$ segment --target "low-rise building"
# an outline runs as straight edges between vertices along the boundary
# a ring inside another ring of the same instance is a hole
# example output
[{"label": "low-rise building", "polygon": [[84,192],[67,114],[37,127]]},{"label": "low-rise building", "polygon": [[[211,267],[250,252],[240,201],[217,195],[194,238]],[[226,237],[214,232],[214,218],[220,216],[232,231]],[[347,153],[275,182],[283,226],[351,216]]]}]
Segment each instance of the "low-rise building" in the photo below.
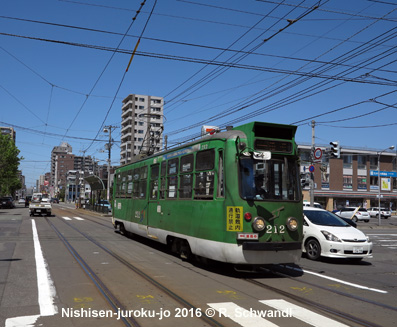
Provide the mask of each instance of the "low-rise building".
[{"label": "low-rise building", "polygon": [[[314,200],[319,203],[328,210],[333,210],[345,206],[361,206],[365,208],[378,207],[379,195],[378,162],[380,166],[380,179],[381,207],[391,208],[395,212],[397,203],[397,177],[396,152],[371,149],[342,147],[340,158],[330,158],[325,154],[326,150],[326,146],[315,147],[323,150],[323,156],[317,163],[313,163],[314,169]],[[311,162],[310,157],[311,149],[311,145],[299,145],[301,161],[300,168],[302,178],[308,177]],[[304,200],[310,200],[309,187],[307,184],[303,190]]]}]

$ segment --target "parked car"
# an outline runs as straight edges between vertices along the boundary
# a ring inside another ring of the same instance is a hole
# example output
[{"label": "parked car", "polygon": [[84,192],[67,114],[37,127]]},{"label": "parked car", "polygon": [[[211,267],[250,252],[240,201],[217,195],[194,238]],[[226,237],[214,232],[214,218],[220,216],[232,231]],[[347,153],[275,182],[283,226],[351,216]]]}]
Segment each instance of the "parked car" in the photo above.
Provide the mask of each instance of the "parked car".
[{"label": "parked car", "polygon": [[20,198],[18,201],[18,204],[25,204],[25,199],[24,198]]},{"label": "parked car", "polygon": [[302,250],[310,260],[318,260],[321,256],[333,258],[346,258],[353,259],[358,261],[364,258],[371,258],[373,244],[365,234],[359,230],[353,227],[334,214],[325,210],[311,207],[304,207],[304,222],[303,231],[304,237],[302,245]]},{"label": "parked car", "polygon": [[59,204],[59,199],[57,198],[51,198],[51,202],[50,200],[51,203],[55,203]]},{"label": "parked car", "polygon": [[347,218],[351,218],[354,222],[361,221],[369,222],[370,218],[370,216],[366,209],[361,207],[345,207],[334,213],[337,215],[341,217]]},{"label": "parked car", "polygon": [[[313,205],[313,207],[324,209],[322,208],[324,207],[320,206],[322,205],[316,202],[314,202]],[[304,202],[303,200],[303,206],[306,207],[310,207],[310,202],[305,200]]]},{"label": "parked car", "polygon": [[0,207],[3,208],[13,208],[15,207],[13,202],[13,198],[11,197],[3,197],[1,198],[0,199]]},{"label": "parked car", "polygon": [[105,200],[100,200],[94,205],[102,207],[106,207],[108,208],[108,212],[111,212],[112,211],[111,204],[110,205],[109,201]]},{"label": "parked car", "polygon": [[[381,219],[382,218],[389,219],[387,218],[391,217],[391,212],[389,209],[385,208],[380,208]],[[369,208],[368,211],[371,217],[375,217],[375,218],[379,216],[379,208],[377,207],[371,207],[373,208]]]}]

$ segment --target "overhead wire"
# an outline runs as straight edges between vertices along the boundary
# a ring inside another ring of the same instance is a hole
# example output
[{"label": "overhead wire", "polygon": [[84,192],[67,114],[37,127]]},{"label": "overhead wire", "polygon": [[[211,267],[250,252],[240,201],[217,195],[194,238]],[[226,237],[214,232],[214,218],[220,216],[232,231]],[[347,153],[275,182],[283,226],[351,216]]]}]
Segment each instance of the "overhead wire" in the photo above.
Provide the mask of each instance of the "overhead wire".
[{"label": "overhead wire", "polygon": [[[266,42],[267,42],[283,31],[294,23],[300,20],[309,14],[313,11],[317,9],[317,6],[313,6],[311,9],[304,13],[300,16],[293,20],[288,20],[288,24],[279,30],[275,33],[265,39],[260,43],[250,49],[248,52],[237,57],[234,55],[224,62],[228,63],[232,59],[231,63],[235,64],[239,62],[258,49]],[[225,68],[216,68],[202,78],[194,84],[187,88],[178,95],[179,97],[183,94],[193,89],[195,89],[188,94],[189,95],[206,85],[210,82],[217,78],[227,70],[230,69],[227,67]],[[267,32],[265,31],[258,37],[247,44],[244,48],[248,47],[250,45],[257,39],[262,36]],[[284,20],[292,11],[292,10],[283,16]],[[175,97],[166,103],[169,105],[175,98]],[[278,7],[277,6],[270,11],[270,13]]]},{"label": "overhead wire", "polygon": [[[230,108],[224,111],[224,114],[219,115],[219,113],[208,119],[208,121],[216,118],[218,119],[229,115],[234,112],[240,111],[251,106],[259,101],[263,101],[265,98],[263,97],[255,101],[255,103],[252,102],[236,109]],[[362,46],[359,46],[350,53],[346,53],[340,56],[338,60],[342,60],[344,58],[345,62],[349,57],[355,57],[359,54],[369,50],[366,47],[366,50],[362,49],[361,50]],[[244,115],[244,119],[236,119],[228,122],[224,124],[224,125],[233,123],[252,118],[260,113],[263,114],[267,110],[263,108],[261,112],[256,111],[256,112],[250,115]],[[267,94],[271,92],[281,93],[281,92],[286,90],[286,88],[290,88],[293,87],[290,82],[283,84],[286,85],[284,89],[280,89],[279,85],[276,91],[268,91]],[[187,126],[185,130],[178,129],[178,131],[172,133],[173,135],[198,126],[204,122],[200,122],[194,125]],[[385,42],[385,39],[382,39],[375,42],[375,44],[372,44],[368,47],[373,47],[381,42]],[[395,28],[393,28],[388,31],[380,35],[382,35],[393,32]],[[328,84],[329,81],[324,81],[317,84]],[[372,38],[371,42],[372,41],[380,37],[379,36]],[[285,102],[288,98],[285,98],[281,101]],[[389,38],[394,38],[395,36],[393,34]],[[298,81],[302,79],[298,77],[296,80]],[[365,28],[360,31],[360,32],[367,28],[368,28],[368,25]],[[310,78],[303,78],[303,80],[307,80]],[[371,43],[368,40],[366,43],[367,44]],[[369,62],[366,62],[366,65],[369,65]],[[313,72],[319,69],[318,68],[312,71]],[[373,25],[375,22],[368,24]],[[358,32],[353,35],[357,35],[359,32]],[[385,37],[387,41],[387,36],[385,36]],[[320,72],[324,72],[324,68],[323,70]],[[389,11],[386,15],[390,13]],[[295,97],[297,94],[295,92]],[[393,12],[394,10],[390,11]],[[302,91],[299,92],[302,93]]]},{"label": "overhead wire", "polygon": [[[117,96],[122,84],[123,84],[125,77],[128,72],[128,69],[131,63],[134,54],[135,54],[137,47],[139,43],[137,43],[126,70],[124,72],[120,82],[118,86],[113,99],[108,109],[100,127],[95,137],[96,138],[99,134],[101,131],[103,127],[112,108]],[[147,19],[143,29],[141,32],[141,37],[145,31],[149,21],[151,17],[157,3],[157,0],[155,0],[150,14]],[[135,20],[134,18],[129,28],[126,33],[128,33],[128,32]],[[87,147],[85,151],[86,151],[92,146],[93,142],[91,142],[91,144]],[[140,10],[145,3],[147,1],[146,0],[145,1],[141,3],[141,5]],[[139,10],[138,12],[137,10],[137,14],[141,11]]]}]

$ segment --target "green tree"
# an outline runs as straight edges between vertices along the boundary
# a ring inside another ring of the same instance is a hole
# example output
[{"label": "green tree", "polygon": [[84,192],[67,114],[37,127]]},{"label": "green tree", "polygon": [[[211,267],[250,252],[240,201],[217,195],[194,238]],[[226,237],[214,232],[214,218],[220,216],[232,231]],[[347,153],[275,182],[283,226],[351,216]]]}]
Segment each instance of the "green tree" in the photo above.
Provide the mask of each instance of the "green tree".
[{"label": "green tree", "polygon": [[18,156],[20,152],[11,138],[7,135],[0,135],[0,195],[10,195],[14,196],[16,191],[22,187],[19,177],[18,172],[19,163],[22,158],[19,158]]}]

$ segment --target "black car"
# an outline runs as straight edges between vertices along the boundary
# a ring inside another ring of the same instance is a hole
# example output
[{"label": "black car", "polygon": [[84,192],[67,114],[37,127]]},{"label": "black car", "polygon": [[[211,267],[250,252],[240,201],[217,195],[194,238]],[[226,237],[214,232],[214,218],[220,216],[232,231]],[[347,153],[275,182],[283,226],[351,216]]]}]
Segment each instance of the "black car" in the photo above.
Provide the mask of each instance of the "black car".
[{"label": "black car", "polygon": [[15,207],[13,201],[12,197],[4,197],[0,198],[0,207],[3,208],[13,208]]}]

